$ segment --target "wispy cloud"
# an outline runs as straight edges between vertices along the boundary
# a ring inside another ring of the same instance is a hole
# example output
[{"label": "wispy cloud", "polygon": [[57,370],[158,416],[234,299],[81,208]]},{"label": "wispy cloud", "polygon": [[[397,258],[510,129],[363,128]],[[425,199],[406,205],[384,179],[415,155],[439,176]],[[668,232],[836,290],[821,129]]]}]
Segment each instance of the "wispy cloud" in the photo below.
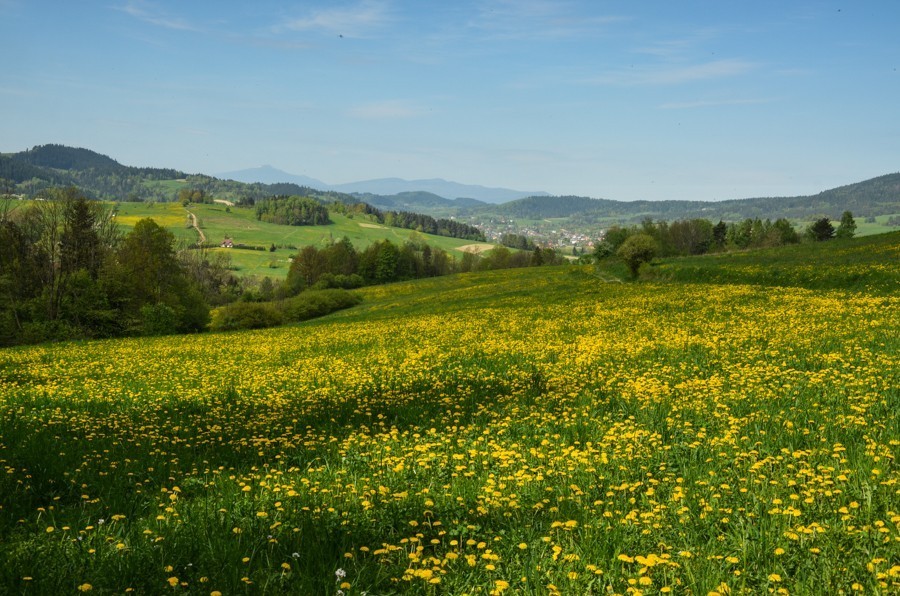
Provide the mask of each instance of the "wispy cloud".
[{"label": "wispy cloud", "polygon": [[609,15],[586,15],[582,12],[574,10],[570,3],[550,0],[487,0],[481,3],[477,19],[469,21],[469,26],[501,39],[554,39],[578,37],[594,32],[599,28],[630,19],[628,17]]},{"label": "wispy cloud", "polygon": [[415,118],[425,114],[429,111],[418,104],[404,100],[387,100],[385,101],[362,104],[353,107],[348,111],[348,115],[354,118],[372,120],[388,120]]},{"label": "wispy cloud", "polygon": [[735,59],[726,59],[684,66],[680,65],[670,65],[632,68],[613,71],[590,78],[586,82],[595,84],[635,86],[642,85],[677,85],[697,81],[737,76],[748,72],[756,68],[757,64],[752,62]]},{"label": "wispy cloud", "polygon": [[167,14],[153,4],[139,0],[131,0],[124,5],[115,7],[117,9],[133,17],[150,24],[157,26],[175,30],[196,31],[199,29],[189,23],[185,19]]},{"label": "wispy cloud", "polygon": [[771,103],[776,100],[769,98],[746,98],[744,99],[706,100],[701,100],[682,102],[672,102],[659,105],[659,109],[670,109],[674,110],[683,109],[692,109],[723,106],[748,105],[754,105]]},{"label": "wispy cloud", "polygon": [[658,39],[634,49],[634,53],[653,56],[658,58],[671,60],[684,58],[696,52],[698,48],[708,45],[711,41],[719,39],[729,33],[724,27],[707,27],[684,31],[680,37],[668,39]]},{"label": "wispy cloud", "polygon": [[386,3],[375,0],[364,0],[351,7],[330,8],[315,10],[303,17],[290,19],[278,26],[275,30],[308,31],[320,31],[346,37],[365,37],[373,31],[381,28],[390,22],[390,14]]}]

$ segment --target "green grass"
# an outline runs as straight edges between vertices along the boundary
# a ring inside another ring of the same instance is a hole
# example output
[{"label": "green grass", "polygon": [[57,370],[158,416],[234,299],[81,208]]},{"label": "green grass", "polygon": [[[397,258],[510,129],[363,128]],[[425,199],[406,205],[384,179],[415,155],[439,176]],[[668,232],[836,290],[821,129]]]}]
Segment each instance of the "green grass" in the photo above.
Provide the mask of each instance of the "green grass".
[{"label": "green grass", "polygon": [[[199,219],[200,225],[210,242],[219,243],[228,235],[236,243],[268,247],[274,243],[276,247],[289,246],[300,247],[310,245],[323,247],[346,236],[359,250],[377,241],[386,240],[399,244],[416,237],[423,239],[431,246],[445,250],[458,258],[463,254],[458,248],[473,243],[470,241],[418,233],[413,230],[393,228],[374,223],[363,217],[350,218],[339,214],[331,214],[332,223],[324,226],[286,226],[258,221],[252,209],[233,207],[226,211],[226,206],[205,204],[190,207]],[[288,258],[297,252],[293,249],[277,248],[274,253],[229,249],[215,249],[227,250],[238,273],[242,275],[266,275],[280,278],[286,276],[289,265]]]},{"label": "green grass", "polygon": [[198,237],[197,232],[190,227],[186,210],[178,203],[123,202],[117,203],[116,216],[116,221],[124,233],[128,233],[139,220],[146,218],[152,218],[158,224],[174,234],[178,243],[182,245],[196,244]]},{"label": "green grass", "polygon": [[896,237],[749,254],[741,261],[695,260],[744,283],[695,283],[698,277],[617,284],[600,283],[589,266],[506,270],[363,288],[361,305],[307,323],[267,330],[45,345],[0,351],[0,593],[37,594],[134,591],[141,593],[484,594],[504,589],[516,594],[659,593],[766,593],[783,588],[792,594],[897,593],[900,588],[900,470],[896,463],[900,444],[900,295],[839,276],[845,287],[773,285],[746,268],[779,259],[789,278],[809,283],[804,257],[827,263],[830,269],[895,266]]},{"label": "green grass", "polygon": [[856,221],[857,226],[856,233],[857,236],[865,236],[893,232],[898,230],[897,226],[889,226],[887,222],[892,217],[900,217],[900,214],[890,214],[875,216],[875,222],[866,222],[864,218],[857,218]]},{"label": "green grass", "polygon": [[642,279],[721,284],[752,284],[772,286],[793,286],[814,289],[856,289],[886,293],[897,293],[900,289],[900,232],[889,233],[843,240],[836,239],[822,243],[807,243],[771,248],[659,260],[641,270]]},{"label": "green grass", "polygon": [[[399,245],[411,239],[423,240],[431,246],[445,250],[458,258],[463,254],[458,248],[474,243],[470,241],[418,233],[412,230],[389,227],[374,223],[363,217],[350,218],[339,214],[331,214],[332,224],[321,226],[287,226],[258,221],[252,208],[229,207],[219,204],[201,204],[188,207],[196,216],[208,242],[217,245],[229,236],[237,244],[268,247],[275,244],[275,252],[238,249],[212,248],[214,252],[222,251],[230,256],[234,272],[241,276],[267,276],[278,280],[286,277],[290,264],[290,259],[300,247],[311,245],[323,247],[346,236],[359,250],[377,241],[389,240]],[[185,245],[194,244],[199,239],[196,231],[187,226],[187,210],[178,203],[119,203],[117,219],[126,231],[143,217],[151,217],[175,234],[177,240]]]},{"label": "green grass", "polygon": [[186,180],[177,179],[175,180],[146,180],[143,182],[144,186],[159,193],[168,200],[173,201],[177,198],[178,192],[182,189],[188,187]]}]

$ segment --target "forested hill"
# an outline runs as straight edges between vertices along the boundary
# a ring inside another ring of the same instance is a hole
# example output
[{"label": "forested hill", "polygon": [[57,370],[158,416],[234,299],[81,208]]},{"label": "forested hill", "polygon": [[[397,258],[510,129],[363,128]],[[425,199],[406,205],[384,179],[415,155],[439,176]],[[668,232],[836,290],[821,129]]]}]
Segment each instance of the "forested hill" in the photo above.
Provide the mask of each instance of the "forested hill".
[{"label": "forested hill", "polygon": [[439,217],[462,215],[476,220],[495,216],[524,219],[569,218],[571,222],[591,225],[612,220],[637,223],[643,219],[666,220],[697,218],[731,221],[756,218],[812,219],[825,216],[836,219],[848,209],[857,217],[900,214],[900,172],[828,190],[809,196],[752,198],[713,202],[691,201],[637,201],[629,202],[573,196],[533,196],[497,205],[485,205],[471,199],[448,200],[427,192],[411,192],[388,196],[325,191],[290,183],[278,184],[246,183],[199,174],[190,175],[175,169],[125,166],[105,155],[87,149],[51,144],[12,154],[0,154],[0,192],[33,196],[47,188],[74,185],[94,199],[177,201],[179,191],[185,188],[239,203],[251,204],[257,200],[279,195],[312,197],[322,202],[353,204],[364,201],[386,210],[409,211]]},{"label": "forested hill", "polygon": [[[99,174],[138,175],[157,180],[184,178],[186,174],[177,170],[168,168],[142,168],[126,166],[121,164],[109,157],[87,149],[79,148],[74,148],[56,144],[50,144],[41,146],[9,156],[9,160],[13,166],[27,165],[58,170],[93,171]],[[9,178],[17,182],[22,182],[14,175]]]},{"label": "forested hill", "polygon": [[[822,214],[837,218],[843,210],[850,210],[857,216],[866,216],[900,212],[900,173],[893,173],[853,184],[843,186],[821,192],[815,195],[790,197],[758,198],[726,201],[714,204],[726,213],[732,211],[746,213],[740,217],[761,217],[777,209],[780,217],[797,218]],[[756,210],[750,213],[748,209]]]},{"label": "forested hill", "polygon": [[895,173],[840,187],[809,196],[752,198],[713,202],[691,201],[638,201],[628,202],[572,196],[536,196],[509,202],[501,205],[480,207],[469,211],[474,214],[495,214],[512,218],[533,219],[579,217],[584,219],[599,218],[614,218],[637,221],[644,218],[669,220],[695,218],[732,221],[750,218],[788,218],[807,219],[822,216],[838,219],[843,211],[849,210],[858,217],[900,213],[900,173]]},{"label": "forested hill", "polygon": [[[31,196],[49,188],[74,185],[91,198],[109,200],[146,200],[169,201],[177,200],[178,190],[186,188],[237,202],[252,202],[257,199],[281,195],[311,196],[328,202],[337,201],[351,204],[359,201],[346,193],[318,190],[291,183],[269,184],[249,184],[198,174],[191,175],[175,169],[126,166],[109,157],[87,149],[51,144],[16,153],[0,155],[0,179],[3,183],[0,191]],[[177,185],[165,184],[175,180]]]}]

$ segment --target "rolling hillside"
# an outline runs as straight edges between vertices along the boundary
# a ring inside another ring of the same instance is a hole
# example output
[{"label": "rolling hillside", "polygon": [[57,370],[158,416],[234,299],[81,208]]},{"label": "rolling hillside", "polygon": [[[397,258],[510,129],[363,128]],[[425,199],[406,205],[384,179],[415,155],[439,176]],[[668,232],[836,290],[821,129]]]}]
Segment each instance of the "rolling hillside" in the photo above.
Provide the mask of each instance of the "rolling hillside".
[{"label": "rolling hillside", "polygon": [[[173,169],[129,167],[89,150],[46,144],[28,151],[0,155],[0,179],[8,180],[12,187],[1,191],[31,195],[49,186],[76,185],[97,199],[173,201],[182,188],[201,189],[220,198],[238,202],[281,194],[295,194],[315,197],[325,202],[337,201],[351,203],[366,200],[384,209],[399,209],[441,217],[456,215],[472,223],[497,219],[541,220],[554,218],[562,226],[585,228],[604,226],[613,223],[636,223],[645,218],[669,221],[690,218],[733,221],[749,218],[775,219],[783,217],[800,223],[825,216],[835,219],[848,209],[862,222],[866,218],[878,218],[876,232],[886,229],[881,220],[900,214],[900,173],[893,173],[808,196],[751,198],[712,202],[688,201],[638,201],[628,202],[572,196],[532,196],[496,205],[469,198],[445,199],[445,195],[480,196],[476,191],[507,191],[473,186],[455,185],[439,179],[412,181],[385,179],[326,188],[314,188],[294,183],[251,184],[199,174],[190,175]],[[502,195],[486,194],[492,202],[502,200]],[[267,168],[259,176],[272,174]],[[313,179],[301,178],[306,182],[318,182]]]},{"label": "rolling hillside", "polygon": [[[720,594],[896,594],[900,588],[900,519],[897,512],[900,358],[900,298],[864,287],[807,287],[806,268],[887,267],[892,253],[845,251],[872,241],[816,243],[813,259],[780,265],[795,284],[742,283],[679,281],[604,283],[587,267],[504,270],[364,288],[360,305],[311,322],[265,330],[81,342],[0,350],[0,447],[4,464],[0,501],[0,593],[117,593],[464,594],[584,594],[629,593]],[[749,252],[746,264],[766,268],[769,255]],[[896,237],[878,239],[896,250]]]},{"label": "rolling hillside", "polygon": [[[472,241],[418,233],[413,230],[390,227],[375,223],[364,216],[350,217],[331,212],[332,224],[313,226],[290,226],[268,223],[257,220],[253,209],[227,206],[220,204],[201,204],[190,207],[207,239],[211,244],[220,244],[227,236],[233,243],[261,247],[267,250],[250,250],[234,248],[214,248],[210,250],[229,254],[237,275],[267,276],[280,279],[286,277],[291,258],[299,248],[308,245],[322,246],[347,236],[357,248],[363,248],[374,242],[385,240],[400,244],[412,239],[423,240],[433,248],[440,248],[460,259],[463,253],[461,247],[473,245]],[[126,203],[118,203],[116,219],[126,229],[144,217],[150,217],[174,233],[177,239],[187,246],[198,241],[198,234],[189,226],[187,210],[178,203]],[[274,252],[268,250],[273,245],[277,248]]]},{"label": "rolling hillside", "polygon": [[471,215],[496,215],[525,219],[564,218],[614,218],[635,222],[647,217],[656,220],[669,220],[695,218],[731,221],[753,218],[811,219],[824,216],[839,220],[842,211],[849,210],[858,218],[900,213],[900,173],[895,173],[844,186],[808,196],[753,198],[712,202],[690,201],[637,201],[629,202],[568,196],[562,197],[531,197],[493,206],[480,207],[467,212]]}]

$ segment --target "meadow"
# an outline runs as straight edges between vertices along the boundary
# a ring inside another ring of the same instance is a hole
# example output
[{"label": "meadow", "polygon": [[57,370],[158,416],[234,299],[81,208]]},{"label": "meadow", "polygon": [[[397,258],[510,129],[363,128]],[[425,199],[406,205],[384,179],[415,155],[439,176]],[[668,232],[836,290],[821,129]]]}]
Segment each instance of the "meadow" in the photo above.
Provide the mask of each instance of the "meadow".
[{"label": "meadow", "polygon": [[[199,204],[190,206],[189,210],[196,215],[199,226],[210,244],[218,245],[228,236],[234,243],[265,247],[276,246],[275,251],[212,248],[212,252],[224,252],[228,254],[236,274],[243,277],[254,276],[281,279],[286,278],[290,265],[290,258],[303,246],[313,245],[321,248],[346,236],[359,250],[377,241],[388,240],[399,245],[411,240],[422,240],[434,248],[440,248],[460,259],[463,253],[459,248],[472,244],[472,241],[418,233],[413,230],[390,227],[376,224],[361,216],[352,218],[336,213],[331,213],[332,224],[318,226],[288,226],[258,221],[252,208],[227,207],[221,204]],[[117,220],[126,230],[143,217],[152,218],[175,234],[178,241],[187,245],[197,243],[198,233],[187,225],[187,210],[179,203],[123,203],[118,204]]]},{"label": "meadow", "polygon": [[[362,305],[317,320],[270,330],[48,345],[0,350],[0,592],[19,594],[79,593],[518,594],[886,594],[900,591],[900,421],[900,297],[895,286],[818,287],[803,273],[780,276],[780,284],[653,281],[602,284],[591,266],[491,271],[361,289]],[[836,272],[845,258],[859,267],[896,267],[897,238],[885,237],[886,250],[818,254]]]},{"label": "meadow", "polygon": [[[780,286],[799,286],[811,289],[854,289],[867,292],[896,293],[900,288],[900,232],[861,237],[850,240],[834,239],[824,244],[811,242],[772,248],[737,251],[699,256],[664,259],[645,266],[642,272],[643,279],[717,284],[734,283]],[[627,272],[623,266],[612,266],[615,273],[625,276]]]}]

